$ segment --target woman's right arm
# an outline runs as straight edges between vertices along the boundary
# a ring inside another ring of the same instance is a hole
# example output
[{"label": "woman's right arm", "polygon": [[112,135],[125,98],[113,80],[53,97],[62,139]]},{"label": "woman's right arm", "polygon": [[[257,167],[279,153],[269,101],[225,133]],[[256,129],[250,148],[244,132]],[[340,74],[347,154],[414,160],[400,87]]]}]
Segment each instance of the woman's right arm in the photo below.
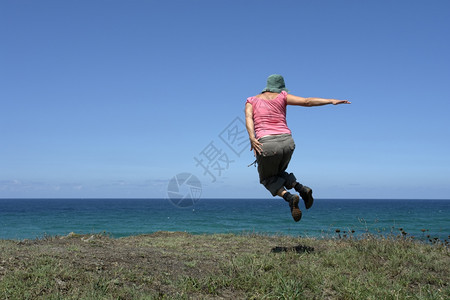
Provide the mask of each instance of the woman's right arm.
[{"label": "woman's right arm", "polygon": [[245,112],[246,126],[250,141],[251,145],[251,150],[257,151],[259,155],[262,152],[261,143],[256,139],[254,131],[253,111],[252,106],[250,103],[246,103],[245,110]]}]

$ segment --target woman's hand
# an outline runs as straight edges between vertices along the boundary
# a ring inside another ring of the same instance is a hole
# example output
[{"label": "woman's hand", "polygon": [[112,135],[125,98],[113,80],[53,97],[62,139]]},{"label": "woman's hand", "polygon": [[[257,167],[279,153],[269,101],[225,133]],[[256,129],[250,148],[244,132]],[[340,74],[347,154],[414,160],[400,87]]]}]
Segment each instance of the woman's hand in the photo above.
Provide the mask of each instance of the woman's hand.
[{"label": "woman's hand", "polygon": [[347,100],[339,100],[333,99],[331,100],[333,105],[344,104],[350,104],[352,103]]},{"label": "woman's hand", "polygon": [[[262,145],[256,138],[252,137],[251,139],[250,137],[251,149],[249,150],[253,150],[255,153],[255,151],[259,154],[261,154],[262,150]],[[255,154],[256,156],[256,153]]]}]

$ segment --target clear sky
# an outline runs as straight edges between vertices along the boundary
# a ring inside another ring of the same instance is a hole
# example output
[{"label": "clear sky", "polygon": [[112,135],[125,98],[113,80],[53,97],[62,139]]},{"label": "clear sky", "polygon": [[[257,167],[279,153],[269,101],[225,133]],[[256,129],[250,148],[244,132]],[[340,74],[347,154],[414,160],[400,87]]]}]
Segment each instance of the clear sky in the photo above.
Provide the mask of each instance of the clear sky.
[{"label": "clear sky", "polygon": [[164,1],[45,1],[0,1],[0,198],[20,197],[126,197],[167,198],[168,182],[179,173],[191,173],[201,181],[203,197],[271,197],[259,182],[256,169],[248,166],[254,159],[246,144],[247,134],[242,135],[245,99],[263,90],[268,74],[282,74],[291,93],[301,96],[347,99],[353,104],[310,108],[288,107],[287,119],[296,143],[296,150],[289,168],[302,183],[312,187],[316,198],[450,198],[450,1],[255,1],[196,0]]}]

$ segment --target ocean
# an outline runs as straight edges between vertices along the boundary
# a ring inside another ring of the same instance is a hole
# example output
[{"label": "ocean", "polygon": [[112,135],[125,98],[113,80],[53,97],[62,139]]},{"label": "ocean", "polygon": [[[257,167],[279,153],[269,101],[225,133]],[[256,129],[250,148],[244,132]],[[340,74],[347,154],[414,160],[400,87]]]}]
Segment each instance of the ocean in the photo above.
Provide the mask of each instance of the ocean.
[{"label": "ocean", "polygon": [[358,236],[367,232],[375,234],[390,235],[397,235],[403,232],[418,239],[428,240],[427,236],[447,240],[450,233],[450,200],[430,200],[316,199],[313,207],[307,211],[300,205],[303,215],[301,221],[297,223],[292,220],[288,204],[278,197],[270,199],[201,199],[184,207],[175,204],[167,199],[0,199],[0,239],[12,239],[16,240],[42,238],[46,236],[62,236],[73,232],[83,234],[105,233],[115,238],[133,235],[147,234],[159,231],[181,231],[195,234],[228,233],[251,233],[302,236],[303,237],[336,237],[339,229],[341,236],[354,231],[353,235]]}]

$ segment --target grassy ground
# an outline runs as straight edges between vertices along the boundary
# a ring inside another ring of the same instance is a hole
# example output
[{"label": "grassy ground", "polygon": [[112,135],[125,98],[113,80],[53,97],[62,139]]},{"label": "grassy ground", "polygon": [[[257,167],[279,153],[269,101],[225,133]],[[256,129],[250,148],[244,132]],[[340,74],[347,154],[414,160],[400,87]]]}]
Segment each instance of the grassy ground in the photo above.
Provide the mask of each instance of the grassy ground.
[{"label": "grassy ground", "polygon": [[154,234],[115,239],[102,235],[71,235],[64,237],[50,237],[39,240],[14,241],[0,240],[0,299],[266,299],[450,299],[449,274],[450,259],[449,248],[441,243],[432,245],[420,243],[400,237],[389,239],[369,236],[362,239],[316,239],[276,236],[219,234],[211,235],[192,235],[185,233],[158,232]]}]

